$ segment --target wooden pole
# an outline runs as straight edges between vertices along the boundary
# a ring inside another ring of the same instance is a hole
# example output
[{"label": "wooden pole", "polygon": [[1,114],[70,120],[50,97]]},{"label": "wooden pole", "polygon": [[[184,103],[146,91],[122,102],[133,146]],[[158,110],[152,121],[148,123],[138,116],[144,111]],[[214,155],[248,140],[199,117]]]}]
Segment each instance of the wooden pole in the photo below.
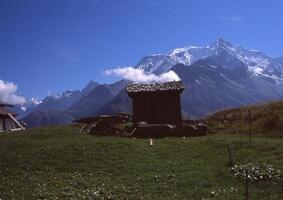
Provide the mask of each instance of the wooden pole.
[{"label": "wooden pole", "polygon": [[246,173],[245,186],[245,192],[246,200],[249,200],[249,186],[248,173],[248,169],[246,169]]},{"label": "wooden pole", "polygon": [[248,110],[248,120],[249,134],[249,139],[251,145],[252,139],[252,125],[251,112],[252,111]]},{"label": "wooden pole", "polygon": [[21,128],[19,129],[25,130],[25,129],[13,116],[9,113],[8,112],[9,117]]},{"label": "wooden pole", "polygon": [[153,140],[154,139],[150,138],[150,146],[153,146]]},{"label": "wooden pole", "polygon": [[233,166],[234,162],[232,156],[231,148],[229,144],[227,144],[228,153],[229,157],[229,165],[232,166]]}]

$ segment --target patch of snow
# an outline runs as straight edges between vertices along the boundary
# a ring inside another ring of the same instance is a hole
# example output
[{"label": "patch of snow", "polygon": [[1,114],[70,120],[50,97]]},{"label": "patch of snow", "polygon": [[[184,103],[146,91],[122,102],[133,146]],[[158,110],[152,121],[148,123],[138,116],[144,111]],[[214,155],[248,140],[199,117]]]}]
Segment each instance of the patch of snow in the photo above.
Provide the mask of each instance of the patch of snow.
[{"label": "patch of snow", "polygon": [[217,68],[217,66],[213,65],[208,65],[213,68]]},{"label": "patch of snow", "polygon": [[196,83],[200,85],[202,84],[201,81],[197,80],[195,80]]},{"label": "patch of snow", "polygon": [[33,97],[29,100],[35,105],[38,105],[42,103],[42,101],[37,99],[38,98]]},{"label": "patch of snow", "polygon": [[22,105],[21,108],[21,110],[25,112],[27,109],[28,108]]},{"label": "patch of snow", "polygon": [[260,50],[254,49],[250,49],[250,51],[256,52],[260,52]]}]

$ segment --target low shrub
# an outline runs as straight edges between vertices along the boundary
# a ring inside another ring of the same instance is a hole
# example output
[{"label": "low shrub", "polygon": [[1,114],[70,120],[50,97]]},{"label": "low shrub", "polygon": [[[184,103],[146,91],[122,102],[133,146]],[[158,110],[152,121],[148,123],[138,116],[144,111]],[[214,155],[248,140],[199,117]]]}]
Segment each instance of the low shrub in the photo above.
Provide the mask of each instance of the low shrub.
[{"label": "low shrub", "polygon": [[235,178],[245,180],[246,178],[246,172],[248,172],[248,177],[249,181],[254,182],[262,182],[270,180],[279,180],[280,178],[280,171],[279,169],[275,169],[271,164],[262,163],[264,164],[254,163],[247,163],[249,164],[235,165],[231,168],[232,173],[233,173]]},{"label": "low shrub", "polygon": [[267,131],[274,130],[278,130],[280,125],[280,117],[277,115],[273,113],[270,113],[268,114],[264,117],[258,120],[256,124],[258,125],[256,126],[262,130]]}]

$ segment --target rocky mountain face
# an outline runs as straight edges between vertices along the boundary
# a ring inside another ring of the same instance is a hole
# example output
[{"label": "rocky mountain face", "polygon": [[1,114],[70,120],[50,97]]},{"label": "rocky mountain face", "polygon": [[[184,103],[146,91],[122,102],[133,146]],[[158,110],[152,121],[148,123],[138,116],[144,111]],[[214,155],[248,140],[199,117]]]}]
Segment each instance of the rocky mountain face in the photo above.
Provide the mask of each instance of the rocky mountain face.
[{"label": "rocky mountain face", "polygon": [[42,100],[39,100],[35,98],[25,99],[28,101],[24,104],[20,105],[15,105],[13,108],[9,109],[13,112],[18,114],[17,118],[20,119],[35,111],[51,111],[55,110],[60,111],[64,111],[80,99],[87,95],[90,92],[98,85],[98,83],[94,81],[90,81],[82,90],[68,90],[66,91],[61,94],[56,94],[50,95],[46,97]]},{"label": "rocky mountain face", "polygon": [[61,95],[55,95],[49,96],[44,99],[43,99],[42,103],[39,104],[36,109],[38,111],[47,111],[54,110],[63,111],[67,109],[75,102],[79,100],[81,96],[81,92],[79,90],[73,91],[68,90]]},{"label": "rocky mountain face", "polygon": [[[200,118],[219,110],[247,105],[279,99],[283,97],[283,58],[272,58],[257,50],[253,50],[234,45],[227,41],[220,39],[207,46],[203,47],[189,46],[182,48],[177,48],[170,51],[166,54],[156,54],[142,58],[136,66],[137,69],[142,69],[147,73],[161,74],[173,70],[182,80],[186,88],[182,95],[182,107],[184,115],[194,118]],[[105,114],[111,114],[119,112],[131,112],[131,100],[124,89],[129,82],[125,81],[120,81],[113,84],[98,84],[95,82],[91,82],[82,91],[69,93],[59,96],[63,99],[53,97],[45,100],[37,107],[42,107],[49,111],[54,108],[60,111],[56,114],[64,117],[58,117],[64,123],[72,118],[79,118],[92,115]],[[50,116],[50,121],[55,121],[53,113],[47,112]],[[66,100],[64,96],[69,95],[70,99]],[[39,115],[44,115],[46,119],[46,112]],[[67,119],[65,122],[62,118]]]},{"label": "rocky mountain face", "polygon": [[96,88],[99,84],[98,82],[94,81],[91,80],[81,91],[80,94],[80,98],[87,96],[92,90]]},{"label": "rocky mountain face", "polygon": [[27,103],[26,103],[22,105],[15,105],[12,109],[12,111],[18,114],[18,118],[22,118],[33,112],[38,111],[52,111],[50,110],[64,111],[80,99],[85,96],[95,88],[98,84],[98,83],[94,81],[90,81],[82,90],[68,90],[64,92],[61,94],[56,94],[50,95],[41,100],[34,98],[27,99]]},{"label": "rocky mountain face", "polygon": [[66,124],[70,124],[73,120],[74,118],[66,113],[67,112],[61,111],[52,110],[50,111],[35,111],[22,118],[23,121],[27,124],[28,128],[39,127],[37,126],[53,125]]},{"label": "rocky mountain face", "polygon": [[112,84],[99,84],[93,81],[90,81],[85,88],[80,91],[79,90],[73,91],[67,91],[60,95],[55,95],[46,97],[40,104],[33,108],[32,112],[27,113],[23,118],[24,121],[28,122],[29,127],[34,127],[43,125],[56,124],[60,124],[60,120],[64,124],[72,122],[72,120],[94,115],[96,112],[113,99],[123,90],[128,83],[128,81],[121,80]]},{"label": "rocky mountain face", "polygon": [[132,113],[132,100],[129,98],[127,93],[125,89],[123,89],[118,95],[109,102],[107,103],[96,112],[92,114],[97,115],[102,115],[107,114],[105,115],[114,114],[120,112]]},{"label": "rocky mountain face", "polygon": [[182,95],[182,102],[183,110],[187,113],[190,118],[200,118],[218,110],[249,105],[272,100],[279,99],[283,97],[282,89],[283,85],[278,85],[275,81],[270,78],[264,77],[257,77],[251,78],[249,71],[246,70],[245,65],[240,62],[237,68],[226,68],[217,63],[217,60],[211,59],[207,59],[198,61],[189,67],[182,64],[175,65],[172,69],[174,71],[180,76],[184,83],[186,88]]},{"label": "rocky mountain face", "polygon": [[85,97],[90,93],[99,85],[98,83],[94,81],[90,81],[82,90],[77,90],[71,91],[73,90],[68,90],[61,94],[56,94],[51,96],[47,96],[37,107],[35,110],[36,111],[48,111],[53,110],[64,111],[68,109],[75,103],[79,101],[80,99]]},{"label": "rocky mountain face", "polygon": [[103,84],[99,85],[92,90],[89,94],[83,97],[78,101],[73,104],[66,112],[72,116],[77,119],[80,118],[95,115],[96,112],[113,99],[125,88],[128,82],[123,80],[117,82],[113,84]]}]

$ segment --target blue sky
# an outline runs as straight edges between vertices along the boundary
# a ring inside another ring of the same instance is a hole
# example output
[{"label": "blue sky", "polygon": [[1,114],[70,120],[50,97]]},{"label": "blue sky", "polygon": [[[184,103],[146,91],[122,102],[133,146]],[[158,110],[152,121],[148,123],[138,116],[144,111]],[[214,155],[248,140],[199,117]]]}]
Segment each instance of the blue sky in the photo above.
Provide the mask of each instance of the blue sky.
[{"label": "blue sky", "polygon": [[283,56],[283,0],[170,0],[6,0],[0,0],[0,79],[18,84],[19,91],[29,97],[33,96],[42,97],[46,96],[48,92],[61,92],[67,89],[80,89],[90,80],[95,80],[101,82],[112,82],[113,78],[102,75],[103,70],[117,66],[127,66],[136,64],[142,56],[157,53],[163,53],[173,48],[189,45],[206,45],[221,37],[233,43],[249,48],[259,49],[272,57]]}]

